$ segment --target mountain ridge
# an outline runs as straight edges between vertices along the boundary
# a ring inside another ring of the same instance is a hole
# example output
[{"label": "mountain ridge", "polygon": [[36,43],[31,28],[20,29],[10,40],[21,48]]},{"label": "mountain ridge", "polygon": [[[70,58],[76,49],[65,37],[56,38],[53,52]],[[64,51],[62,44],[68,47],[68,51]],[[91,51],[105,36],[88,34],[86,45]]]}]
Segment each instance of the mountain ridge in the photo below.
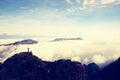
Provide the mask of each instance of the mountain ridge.
[{"label": "mountain ridge", "polygon": [[84,40],[82,38],[78,37],[76,38],[55,38],[54,40],[50,40],[53,42],[56,41],[60,41],[73,40]]},{"label": "mountain ridge", "polygon": [[19,45],[32,44],[37,44],[39,42],[31,39],[24,39],[26,40],[17,41],[12,43],[6,44],[1,44],[0,46],[10,46]]},{"label": "mountain ridge", "polygon": [[[88,80],[87,78],[87,74],[84,68],[81,63],[77,62],[73,62],[70,60],[59,60],[54,62],[44,61],[33,55],[32,52],[21,52],[23,53],[16,54],[9,58],[5,61],[3,62],[1,72],[0,70],[1,76],[1,80],[79,80],[83,79],[84,80]],[[79,75],[80,74],[82,75]]]},{"label": "mountain ridge", "polygon": [[31,53],[33,52],[21,52],[18,54],[16,54],[9,58],[5,61],[2,63],[0,63],[0,80],[119,80],[120,78],[119,74],[120,72],[120,58],[109,65],[101,69],[100,69],[98,65],[94,63],[91,63],[87,65],[85,65],[79,62],[73,61],[72,61],[69,59],[62,59],[52,62],[48,61],[44,61],[36,56]]}]

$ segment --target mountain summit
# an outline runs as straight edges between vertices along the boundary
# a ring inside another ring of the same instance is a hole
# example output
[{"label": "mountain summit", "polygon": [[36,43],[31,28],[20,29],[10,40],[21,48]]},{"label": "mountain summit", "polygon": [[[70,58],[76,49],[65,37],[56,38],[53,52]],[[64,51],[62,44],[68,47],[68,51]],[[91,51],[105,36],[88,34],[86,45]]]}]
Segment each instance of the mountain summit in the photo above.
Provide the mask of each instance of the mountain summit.
[{"label": "mountain summit", "polygon": [[95,63],[87,64],[89,65],[84,65],[79,62],[72,61],[68,59],[69,60],[60,59],[62,60],[53,61],[55,62],[44,61],[33,55],[32,52],[21,52],[21,53],[13,55],[13,56],[9,58],[5,61],[2,63],[0,63],[0,80],[120,80],[120,58],[116,61],[105,67],[101,70],[99,68]]},{"label": "mountain summit", "polygon": [[87,74],[84,67],[81,63],[77,62],[73,62],[70,60],[60,60],[53,62],[43,61],[37,57],[32,54],[32,52],[21,52],[23,53],[16,54],[6,60],[2,65],[1,72],[0,70],[1,75],[1,79],[0,80],[88,80],[87,75]]}]

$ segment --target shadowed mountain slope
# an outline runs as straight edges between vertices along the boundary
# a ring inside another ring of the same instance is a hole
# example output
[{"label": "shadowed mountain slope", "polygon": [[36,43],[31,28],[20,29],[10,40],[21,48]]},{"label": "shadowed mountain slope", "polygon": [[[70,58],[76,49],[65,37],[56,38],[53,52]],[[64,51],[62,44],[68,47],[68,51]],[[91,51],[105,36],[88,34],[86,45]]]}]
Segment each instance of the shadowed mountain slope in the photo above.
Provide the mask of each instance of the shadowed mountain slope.
[{"label": "shadowed mountain slope", "polygon": [[88,80],[88,78],[84,67],[81,63],[77,62],[73,62],[70,60],[60,60],[53,62],[43,61],[37,57],[32,54],[32,52],[21,52],[23,53],[16,54],[12,56],[12,57],[8,59],[2,64],[1,75],[1,80]]},{"label": "shadowed mountain slope", "polygon": [[2,63],[0,63],[0,80],[120,80],[120,58],[116,61],[105,67],[101,70],[100,69],[97,64],[93,63],[91,63],[87,65],[83,65],[79,62],[72,61],[68,59],[69,60],[60,59],[62,60],[53,61],[55,62],[44,61],[33,55],[32,52],[21,52],[21,53],[13,55],[13,56],[7,59],[7,60]]},{"label": "shadowed mountain slope", "polygon": [[98,80],[120,80],[120,57],[118,60],[105,67],[100,71]]}]

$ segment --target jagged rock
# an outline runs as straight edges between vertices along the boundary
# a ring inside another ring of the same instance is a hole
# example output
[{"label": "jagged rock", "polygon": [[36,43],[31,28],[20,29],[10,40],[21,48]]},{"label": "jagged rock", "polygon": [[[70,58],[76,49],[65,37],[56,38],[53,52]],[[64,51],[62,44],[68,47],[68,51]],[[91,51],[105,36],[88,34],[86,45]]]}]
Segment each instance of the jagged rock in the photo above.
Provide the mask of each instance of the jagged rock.
[{"label": "jagged rock", "polygon": [[91,63],[87,65],[83,65],[85,66],[85,69],[87,73],[89,76],[90,80],[96,80],[97,77],[99,72],[100,72],[100,69],[98,65],[94,63]]},{"label": "jagged rock", "polygon": [[35,56],[31,54],[33,53],[31,52],[23,52],[19,54],[16,54],[10,58],[5,61],[2,65],[1,76],[1,80],[88,80],[87,74],[84,67],[81,63],[77,62],[73,62],[70,60],[60,60],[53,62],[43,61]]},{"label": "jagged rock", "polygon": [[33,55],[32,54],[31,52],[22,52],[24,53],[16,54],[10,58],[6,60],[3,64],[3,67],[1,72],[2,74],[1,73],[2,80],[46,80],[47,69],[45,68],[46,66],[46,64],[40,59]]},{"label": "jagged rock", "polygon": [[1,73],[2,67],[2,63],[0,63],[0,80],[1,80]]},{"label": "jagged rock", "polygon": [[37,57],[32,54],[32,52],[21,52],[23,53],[16,54],[9,58],[7,60],[0,64],[0,80],[120,80],[120,57],[119,59],[108,66],[104,68],[100,71],[100,69],[95,63],[91,63],[83,66],[82,64],[78,62],[74,62],[70,60],[59,60],[52,62],[47,61],[43,61]]},{"label": "jagged rock", "polygon": [[87,74],[85,70],[83,65],[81,63],[77,62],[73,62],[70,60],[60,60],[56,61],[51,65],[50,70],[51,74],[50,74],[52,78],[52,80],[88,80]]},{"label": "jagged rock", "polygon": [[120,80],[120,57],[118,60],[105,67],[100,71],[98,80]]}]

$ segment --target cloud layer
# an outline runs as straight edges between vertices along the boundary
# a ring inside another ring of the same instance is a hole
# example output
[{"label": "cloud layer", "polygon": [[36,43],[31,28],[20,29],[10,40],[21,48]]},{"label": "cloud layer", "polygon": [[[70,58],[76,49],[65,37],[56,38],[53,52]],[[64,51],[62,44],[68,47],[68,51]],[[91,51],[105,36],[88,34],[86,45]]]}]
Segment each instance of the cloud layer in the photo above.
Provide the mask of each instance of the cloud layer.
[{"label": "cloud layer", "polygon": [[78,61],[83,63],[87,63],[94,62],[100,65],[103,64],[111,62],[111,61],[116,59],[120,57],[119,42],[116,43],[112,42],[104,42],[104,44],[98,41],[99,42],[91,41],[85,41],[83,40],[79,41],[66,41],[52,42],[40,41],[40,43],[39,44],[31,45],[23,45],[11,47],[2,47],[1,45],[0,50],[0,51],[2,55],[0,60],[2,61],[16,53],[23,52],[23,51],[27,51],[28,46],[33,53],[35,55],[44,60],[55,61],[53,60],[64,59],[70,59],[74,61]]},{"label": "cloud layer", "polygon": [[77,3],[79,4],[80,3],[87,5],[90,4],[107,4],[115,2],[119,2],[120,0],[66,0],[66,2],[70,4]]},{"label": "cloud layer", "polygon": [[[8,55],[2,55],[2,57],[8,57],[17,52],[24,51],[26,51],[26,48],[29,47],[33,52],[36,55],[43,59],[48,60],[54,60],[64,58],[69,58],[73,60],[76,60],[87,63],[93,61],[97,63],[102,64],[111,60],[118,58],[118,57],[120,53],[118,48],[120,47],[119,44],[120,36],[119,38],[120,30],[120,13],[120,0],[16,0],[11,0],[13,1],[7,0],[1,0],[0,3],[0,32],[3,33],[11,34],[34,35],[53,36],[58,37],[71,37],[80,36],[84,39],[90,41],[76,42],[57,42],[53,43],[49,42],[41,42],[40,44],[32,46],[24,46],[8,47],[0,47],[1,53],[2,53],[7,50],[9,51],[9,49],[14,50],[9,52],[10,53],[12,53],[7,56]],[[4,54],[8,54],[8,52],[4,53]],[[16,50],[15,52],[13,51]]]}]

